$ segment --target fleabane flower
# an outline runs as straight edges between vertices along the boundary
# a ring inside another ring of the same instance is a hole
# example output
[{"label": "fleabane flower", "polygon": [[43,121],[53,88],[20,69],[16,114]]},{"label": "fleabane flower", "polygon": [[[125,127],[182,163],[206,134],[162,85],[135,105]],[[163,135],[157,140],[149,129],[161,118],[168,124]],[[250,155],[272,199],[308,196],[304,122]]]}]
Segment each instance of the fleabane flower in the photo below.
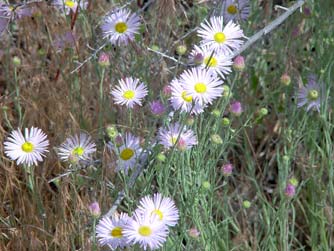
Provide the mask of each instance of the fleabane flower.
[{"label": "fleabane flower", "polygon": [[131,77],[127,77],[127,78],[119,80],[119,85],[115,87],[111,90],[111,94],[116,104],[125,105],[129,108],[133,108],[134,104],[142,105],[141,100],[146,96],[148,92],[147,88],[144,84],[144,83],[139,82],[139,79],[134,79]]},{"label": "fleabane flower", "polygon": [[175,110],[180,110],[188,113],[188,112],[196,114],[202,113],[204,110],[204,106],[199,104],[198,102],[193,102],[193,98],[192,96],[187,94],[187,92],[183,86],[181,84],[179,80],[175,79],[170,83],[171,89],[171,96],[170,100],[173,108]]},{"label": "fleabane flower", "polygon": [[325,94],[323,88],[317,83],[316,78],[313,74],[308,77],[308,83],[303,87],[299,89],[296,96],[297,96],[297,106],[300,107],[306,106],[306,110],[308,111],[312,110],[312,109],[317,111],[320,112],[320,107]]},{"label": "fleabane flower", "polygon": [[113,251],[117,248],[123,248],[127,246],[127,239],[124,235],[124,229],[125,227],[131,219],[126,213],[122,213],[120,214],[116,214],[110,219],[109,217],[105,217],[101,219],[96,227],[96,235],[98,242],[100,246],[105,246],[105,245],[109,246]]},{"label": "fleabane flower", "polygon": [[230,55],[233,51],[239,49],[243,43],[241,39],[244,35],[239,25],[236,24],[231,21],[227,23],[227,25],[223,28],[223,16],[217,17],[211,17],[209,23],[206,19],[205,22],[201,23],[200,27],[198,31],[198,35],[202,38],[201,45],[204,46],[208,46],[211,50],[220,51],[226,55]]},{"label": "fleabane flower", "polygon": [[140,205],[136,211],[142,214],[143,214],[147,213],[153,217],[157,217],[157,220],[161,221],[164,224],[168,226],[174,226],[177,224],[179,217],[179,212],[175,205],[174,201],[168,197],[164,197],[159,193],[157,193],[153,195],[153,199],[151,196],[147,196],[143,197],[140,201]]},{"label": "fleabane flower", "polygon": [[127,45],[129,41],[134,40],[134,36],[139,33],[140,19],[138,15],[133,13],[126,9],[117,9],[106,16],[101,26],[101,29],[103,34],[103,38],[108,38],[111,43],[119,46],[125,44],[123,45]]},{"label": "fleabane flower", "polygon": [[90,158],[92,154],[96,151],[96,146],[89,135],[85,133],[81,133],[78,135],[68,137],[65,141],[58,149],[58,154],[61,160],[65,161],[69,161],[72,162],[76,160],[86,160]]},{"label": "fleabane flower", "polygon": [[221,76],[225,80],[225,76],[231,72],[231,67],[233,63],[230,57],[226,56],[223,53],[212,50],[208,47],[207,46],[201,47],[195,45],[193,50],[191,53],[191,57],[194,58],[198,55],[203,55],[203,60],[199,66],[198,67],[202,69],[206,69],[211,73],[217,74]]},{"label": "fleabane flower", "polygon": [[135,211],[132,218],[125,227],[123,231],[124,236],[128,239],[128,244],[139,244],[141,248],[145,249],[149,248],[153,250],[160,248],[166,240],[168,233],[168,229],[166,225],[161,223],[162,222],[156,218],[158,217],[151,217],[151,215],[147,213],[146,214],[142,214],[136,211]]},{"label": "fleabane flower", "polygon": [[224,17],[224,21],[227,22],[232,20],[236,21],[237,20],[246,20],[248,17],[250,13],[250,5],[249,0],[224,0],[222,7],[223,8],[223,12],[222,16]]},{"label": "fleabane flower", "polygon": [[69,15],[71,11],[74,13],[76,12],[78,7],[81,9],[87,9],[88,5],[88,1],[86,0],[53,0],[51,4],[59,9],[61,11],[65,11],[63,12],[67,15]]},{"label": "fleabane flower", "polygon": [[25,164],[29,166],[33,165],[37,165],[37,163],[42,161],[44,156],[46,152],[48,152],[47,148],[49,144],[46,134],[39,128],[31,127],[30,130],[26,127],[25,130],[24,137],[22,133],[19,129],[11,132],[11,133],[7,139],[4,143],[4,151],[9,158],[16,161],[17,164]]},{"label": "fleabane flower", "polygon": [[166,149],[169,149],[175,146],[180,150],[184,150],[192,148],[192,146],[197,145],[197,138],[192,130],[184,128],[183,130],[179,123],[169,125],[167,128],[160,128],[158,133],[158,137],[159,143],[163,145]]},{"label": "fleabane flower", "polygon": [[124,143],[119,146],[115,146],[111,143],[109,143],[109,147],[114,151],[117,156],[118,160],[117,161],[117,166],[115,170],[118,171],[124,170],[126,174],[130,168],[131,169],[140,164],[140,160],[145,157],[145,153],[143,153],[143,149],[140,146],[140,142],[139,138],[134,136],[130,133],[126,133],[123,142]]},{"label": "fleabane flower", "polygon": [[217,76],[213,75],[205,69],[193,68],[185,71],[181,74],[179,79],[181,84],[184,88],[186,92],[186,94],[191,96],[194,100],[194,101],[198,103],[202,106],[204,105],[211,104],[215,98],[222,97],[223,89],[222,84],[224,83]]}]

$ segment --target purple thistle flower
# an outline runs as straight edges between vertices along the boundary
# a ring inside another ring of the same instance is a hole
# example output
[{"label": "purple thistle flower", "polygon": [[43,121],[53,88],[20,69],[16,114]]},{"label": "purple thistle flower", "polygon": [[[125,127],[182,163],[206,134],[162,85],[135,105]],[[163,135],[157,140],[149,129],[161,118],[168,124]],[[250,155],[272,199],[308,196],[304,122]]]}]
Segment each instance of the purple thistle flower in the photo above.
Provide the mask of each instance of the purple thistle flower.
[{"label": "purple thistle flower", "polygon": [[164,106],[159,100],[155,100],[150,103],[150,109],[153,115],[158,116],[159,116],[163,115],[165,111],[165,107]]},{"label": "purple thistle flower", "polygon": [[243,111],[243,109],[241,103],[239,101],[235,101],[231,103],[230,106],[230,111],[233,115],[238,116],[240,116]]},{"label": "purple thistle flower", "polygon": [[319,85],[320,84],[316,82],[316,78],[315,75],[310,75],[308,78],[308,83],[303,87],[299,89],[297,95],[296,93],[297,101],[297,108],[301,107],[306,106],[306,110],[309,111],[312,109],[317,111],[320,112],[320,108],[321,102],[324,98],[324,89],[322,88],[323,84]]},{"label": "purple thistle flower", "polygon": [[288,183],[285,189],[285,195],[290,198],[291,198],[295,195],[296,191],[296,187],[290,183]]},{"label": "purple thistle flower", "polygon": [[224,176],[230,176],[232,173],[233,169],[233,165],[229,163],[228,164],[224,164],[222,167],[222,171]]}]

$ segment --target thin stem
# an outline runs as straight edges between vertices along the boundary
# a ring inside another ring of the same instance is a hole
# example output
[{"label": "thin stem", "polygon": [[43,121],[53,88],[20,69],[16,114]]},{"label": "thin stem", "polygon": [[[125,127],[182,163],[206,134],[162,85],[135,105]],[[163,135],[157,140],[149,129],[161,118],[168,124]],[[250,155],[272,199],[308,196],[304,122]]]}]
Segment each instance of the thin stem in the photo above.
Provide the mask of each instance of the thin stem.
[{"label": "thin stem", "polygon": [[98,122],[99,120],[99,127],[100,133],[102,136],[103,128],[103,106],[104,98],[103,85],[105,73],[105,69],[103,66],[102,70],[100,82],[99,91],[99,107],[100,105],[99,113],[99,117]]},{"label": "thin stem", "polygon": [[17,69],[18,68],[14,67],[14,80],[16,92],[16,105],[19,116],[19,127],[21,127],[22,123],[22,111],[20,103],[20,90],[18,81],[17,76]]}]

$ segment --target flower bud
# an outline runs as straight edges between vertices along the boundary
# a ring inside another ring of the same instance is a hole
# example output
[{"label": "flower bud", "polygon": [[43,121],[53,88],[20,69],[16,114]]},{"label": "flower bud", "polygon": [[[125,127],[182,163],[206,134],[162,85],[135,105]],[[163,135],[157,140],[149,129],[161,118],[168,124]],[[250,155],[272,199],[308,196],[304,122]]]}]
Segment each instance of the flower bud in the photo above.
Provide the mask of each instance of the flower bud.
[{"label": "flower bud", "polygon": [[188,232],[189,236],[193,238],[198,238],[200,234],[200,232],[194,227],[188,230]]},{"label": "flower bud", "polygon": [[268,114],[268,110],[265,108],[261,108],[259,111],[259,115],[262,117],[267,115]]},{"label": "flower bud", "polygon": [[238,116],[240,116],[243,111],[243,109],[241,103],[239,101],[235,101],[231,103],[230,106],[230,111],[233,115]]},{"label": "flower bud", "polygon": [[296,187],[289,183],[288,183],[285,189],[285,195],[289,198],[291,198],[295,195],[296,191]]},{"label": "flower bud", "polygon": [[205,190],[209,190],[211,186],[210,182],[206,181],[205,180],[202,184],[202,186]]},{"label": "flower bud", "polygon": [[185,54],[186,54],[187,50],[187,46],[185,45],[181,45],[177,46],[176,50],[177,54],[181,56]]},{"label": "flower bud", "polygon": [[221,122],[224,127],[231,125],[230,124],[230,120],[228,118],[224,117]]},{"label": "flower bud", "polygon": [[239,71],[243,71],[245,67],[245,61],[243,56],[238,55],[233,61],[233,66],[234,70]]},{"label": "flower bud", "polygon": [[285,73],[281,76],[280,81],[284,86],[289,86],[291,82],[291,80],[290,76],[286,73]]},{"label": "flower bud", "polygon": [[197,52],[193,57],[192,59],[194,64],[199,65],[201,65],[203,63],[204,59],[204,55],[201,53]]},{"label": "flower bud", "polygon": [[289,181],[289,183],[294,186],[297,187],[299,182],[298,181],[297,179],[293,177],[294,178],[290,178]]},{"label": "flower bud", "polygon": [[110,64],[109,55],[107,53],[103,52],[99,55],[98,64],[102,67],[106,67],[110,66]]},{"label": "flower bud", "polygon": [[233,171],[233,165],[229,163],[225,164],[222,166],[222,172],[225,177],[227,177],[231,175]]},{"label": "flower bud", "polygon": [[172,90],[170,85],[165,85],[162,90],[163,94],[167,97],[170,97],[172,92]]},{"label": "flower bud", "polygon": [[251,202],[247,200],[245,200],[245,202],[244,200],[242,204],[245,209],[247,209],[251,207]]},{"label": "flower bud", "polygon": [[88,208],[91,214],[94,218],[98,218],[101,214],[101,212],[100,207],[98,202],[95,202],[91,203],[88,207]]},{"label": "flower bud", "polygon": [[115,138],[118,134],[118,132],[116,128],[117,127],[115,127],[111,125],[109,125],[108,127],[107,125],[106,132],[107,134],[110,139],[115,139]]},{"label": "flower bud", "polygon": [[19,57],[15,56],[14,56],[12,60],[13,63],[15,67],[19,67],[21,64],[21,59]]},{"label": "flower bud", "polygon": [[213,143],[219,145],[223,144],[223,141],[219,134],[212,134],[210,138]]},{"label": "flower bud", "polygon": [[212,115],[218,118],[219,118],[221,114],[220,110],[216,109],[214,109],[211,113]]}]

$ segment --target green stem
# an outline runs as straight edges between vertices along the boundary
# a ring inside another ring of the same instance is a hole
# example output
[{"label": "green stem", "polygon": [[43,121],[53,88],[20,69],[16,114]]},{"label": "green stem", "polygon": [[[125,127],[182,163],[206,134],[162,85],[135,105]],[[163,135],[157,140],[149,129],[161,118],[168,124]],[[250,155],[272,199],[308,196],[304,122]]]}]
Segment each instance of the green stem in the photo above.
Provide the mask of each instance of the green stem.
[{"label": "green stem", "polygon": [[103,85],[105,73],[105,68],[102,68],[101,79],[100,78],[99,93],[99,120],[98,118],[99,124],[99,128],[101,136],[102,136],[103,130],[103,104],[104,98]]},{"label": "green stem", "polygon": [[17,77],[17,69],[18,68],[14,67],[14,80],[16,92],[16,106],[19,116],[19,124],[21,127],[22,123],[22,110],[20,104],[20,90]]}]

